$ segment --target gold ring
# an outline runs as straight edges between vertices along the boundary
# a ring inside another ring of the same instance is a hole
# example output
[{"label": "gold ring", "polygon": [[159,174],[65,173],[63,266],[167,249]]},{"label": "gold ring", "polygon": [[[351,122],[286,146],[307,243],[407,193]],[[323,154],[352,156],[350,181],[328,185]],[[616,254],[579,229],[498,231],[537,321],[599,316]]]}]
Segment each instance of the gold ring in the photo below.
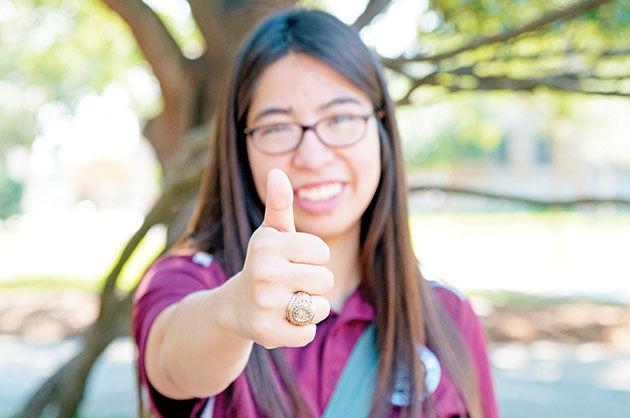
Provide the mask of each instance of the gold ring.
[{"label": "gold ring", "polygon": [[311,323],[314,317],[313,303],[311,295],[303,291],[297,291],[293,296],[287,307],[286,316],[287,320],[293,325],[302,326]]}]

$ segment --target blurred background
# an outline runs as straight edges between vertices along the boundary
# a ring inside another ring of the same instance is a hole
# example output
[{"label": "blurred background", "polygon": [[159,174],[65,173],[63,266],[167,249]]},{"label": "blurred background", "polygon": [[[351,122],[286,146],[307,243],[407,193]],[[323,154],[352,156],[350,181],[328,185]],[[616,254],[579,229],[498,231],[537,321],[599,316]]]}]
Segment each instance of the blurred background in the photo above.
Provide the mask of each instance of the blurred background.
[{"label": "blurred background", "polygon": [[326,9],[353,26],[386,64],[388,84],[395,99],[407,163],[414,244],[426,277],[446,281],[466,293],[486,326],[500,407],[504,417],[629,417],[630,405],[630,103],[630,1],[448,0],[257,1],[171,0],[0,0],[0,416],[134,417],[136,413],[134,350],[127,336],[130,295],[146,266],[180,234],[192,210],[217,96],[240,40],[265,14],[296,5]]}]

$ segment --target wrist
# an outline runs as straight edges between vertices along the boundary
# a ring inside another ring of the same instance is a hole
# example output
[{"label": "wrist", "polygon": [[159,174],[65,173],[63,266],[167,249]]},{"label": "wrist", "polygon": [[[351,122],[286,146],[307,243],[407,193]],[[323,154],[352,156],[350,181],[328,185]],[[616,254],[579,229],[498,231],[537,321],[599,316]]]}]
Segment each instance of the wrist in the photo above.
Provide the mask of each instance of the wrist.
[{"label": "wrist", "polygon": [[220,301],[216,314],[217,322],[217,326],[224,332],[242,339],[248,339],[241,328],[239,319],[238,298],[236,288],[241,275],[241,271],[226,281],[223,285],[216,289],[217,293],[217,297]]}]

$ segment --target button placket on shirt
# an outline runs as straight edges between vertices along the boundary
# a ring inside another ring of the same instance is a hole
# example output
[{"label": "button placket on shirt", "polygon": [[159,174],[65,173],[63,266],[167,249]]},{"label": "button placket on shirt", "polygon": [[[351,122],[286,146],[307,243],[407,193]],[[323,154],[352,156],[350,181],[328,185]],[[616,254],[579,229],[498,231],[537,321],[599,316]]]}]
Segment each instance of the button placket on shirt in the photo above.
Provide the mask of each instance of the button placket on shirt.
[{"label": "button placket on shirt", "polygon": [[325,342],[323,360],[323,373],[324,387],[325,389],[322,394],[323,397],[322,402],[327,402],[330,398],[337,382],[341,371],[343,359],[343,350],[337,349],[336,348],[340,342],[338,337],[339,335],[340,328],[336,323]]}]

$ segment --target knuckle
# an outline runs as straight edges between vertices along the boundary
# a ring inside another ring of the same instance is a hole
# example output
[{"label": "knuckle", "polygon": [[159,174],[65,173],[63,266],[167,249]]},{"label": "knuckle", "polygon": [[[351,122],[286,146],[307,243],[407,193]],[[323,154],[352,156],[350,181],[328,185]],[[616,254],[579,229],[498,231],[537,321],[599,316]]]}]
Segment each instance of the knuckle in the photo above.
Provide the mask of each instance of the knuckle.
[{"label": "knuckle", "polygon": [[327,301],[324,313],[323,319],[325,319],[330,315],[331,307],[329,303]]},{"label": "knuckle", "polygon": [[280,347],[278,346],[280,345],[269,342],[266,342],[258,345],[262,345],[265,349],[270,350]]},{"label": "knuckle", "polygon": [[314,242],[315,246],[321,253],[322,257],[329,259],[330,255],[330,249],[328,245],[323,239],[318,236],[314,235],[313,237],[315,238]]},{"label": "knuckle", "polygon": [[268,262],[264,262],[257,266],[255,275],[258,283],[258,288],[264,288],[269,285],[278,281],[281,277],[282,273],[280,269],[271,262],[267,261]]},{"label": "knuckle", "polygon": [[328,245],[322,240],[322,257],[325,263],[329,262],[330,260],[330,249]]},{"label": "knuckle", "polygon": [[322,271],[322,277],[323,283],[325,290],[325,292],[332,290],[334,287],[334,276],[331,270],[325,267],[324,267]]},{"label": "knuckle", "polygon": [[259,260],[252,263],[250,267],[251,267],[251,271],[254,282],[253,287],[253,291],[257,291],[259,287],[263,285],[268,274],[267,271],[268,269],[266,261]]},{"label": "knuckle", "polygon": [[267,309],[271,308],[275,305],[273,296],[267,286],[259,286],[259,289],[255,291],[254,296],[254,304],[258,307],[263,309]]},{"label": "knuckle", "polygon": [[269,257],[258,259],[251,263],[251,271],[253,274],[254,279],[257,286],[263,286],[273,282],[279,278],[281,274],[281,268],[278,262]]},{"label": "knuckle", "polygon": [[249,249],[251,253],[256,255],[267,254],[273,251],[274,246],[272,240],[266,237],[257,237],[256,239],[250,240]]},{"label": "knuckle", "polygon": [[264,237],[265,239],[276,240],[282,236],[282,233],[276,229],[271,227],[263,227],[258,230],[260,235]]},{"label": "knuckle", "polygon": [[321,298],[323,299],[322,302],[323,314],[324,312],[323,318],[325,318],[329,316],[331,307],[330,302],[325,298]]},{"label": "knuckle", "polygon": [[310,324],[303,327],[304,333],[304,337],[305,345],[313,341],[316,335],[316,325],[312,324]]},{"label": "knuckle", "polygon": [[254,321],[251,325],[252,335],[252,339],[258,343],[262,345],[268,343],[268,338],[270,334],[269,332],[269,328],[266,323],[266,321]]}]

